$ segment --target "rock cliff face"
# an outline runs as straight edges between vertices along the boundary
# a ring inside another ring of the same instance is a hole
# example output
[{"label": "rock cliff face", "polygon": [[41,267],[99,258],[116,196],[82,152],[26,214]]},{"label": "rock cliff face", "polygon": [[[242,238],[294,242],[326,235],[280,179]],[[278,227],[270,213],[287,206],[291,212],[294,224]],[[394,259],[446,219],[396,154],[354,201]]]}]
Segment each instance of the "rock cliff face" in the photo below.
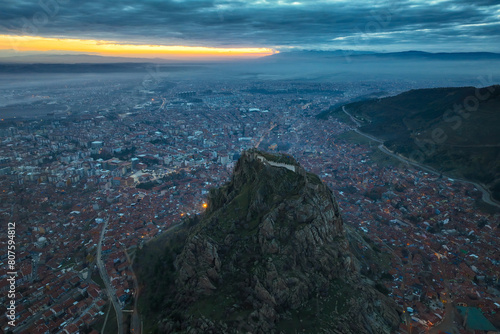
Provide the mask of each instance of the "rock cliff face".
[{"label": "rock cliff face", "polygon": [[[164,266],[174,291],[167,291],[165,298],[170,300],[159,313],[158,332],[215,333],[292,333],[304,330],[309,333],[390,333],[399,326],[399,315],[395,304],[372,287],[369,280],[360,275],[357,261],[350,251],[338,205],[332,193],[316,175],[309,174],[290,157],[273,156],[257,151],[249,151],[244,153],[238,162],[231,181],[221,188],[211,191],[209,198],[209,208],[199,222],[191,221],[184,225],[190,225],[184,241],[177,254],[164,253],[167,259],[171,259],[173,266]],[[288,168],[277,163],[293,166]]]}]

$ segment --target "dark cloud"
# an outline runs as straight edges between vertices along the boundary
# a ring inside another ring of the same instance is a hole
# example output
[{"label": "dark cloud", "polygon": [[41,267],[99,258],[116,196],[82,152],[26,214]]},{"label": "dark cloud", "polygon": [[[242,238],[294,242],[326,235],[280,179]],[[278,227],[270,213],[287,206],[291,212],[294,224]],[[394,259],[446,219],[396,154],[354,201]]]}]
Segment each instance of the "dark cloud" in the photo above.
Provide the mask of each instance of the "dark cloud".
[{"label": "dark cloud", "polygon": [[477,48],[482,44],[484,50],[500,51],[500,1],[490,0],[459,0],[437,1],[418,0],[358,1],[261,0],[255,1],[206,0],[148,0],[140,1],[122,0],[118,1],[104,0],[83,1],[67,0],[3,0],[0,6],[0,33],[19,34],[33,34],[50,37],[78,37],[139,43],[226,46],[250,46],[284,48],[290,47],[305,48],[323,48],[406,49],[411,46],[422,49],[457,48],[466,49],[467,38],[476,39],[470,44]]},{"label": "dark cloud", "polygon": [[459,0],[458,2],[461,4],[465,4],[475,6],[484,6],[489,7],[497,5],[500,5],[500,0]]}]

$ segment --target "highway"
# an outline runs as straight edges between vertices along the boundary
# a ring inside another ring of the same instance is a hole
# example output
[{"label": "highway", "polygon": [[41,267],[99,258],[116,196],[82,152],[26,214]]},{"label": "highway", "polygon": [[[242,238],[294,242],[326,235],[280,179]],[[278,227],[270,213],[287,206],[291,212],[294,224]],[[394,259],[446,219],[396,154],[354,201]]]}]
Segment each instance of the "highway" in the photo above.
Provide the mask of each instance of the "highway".
[{"label": "highway", "polygon": [[[455,178],[447,176],[431,167],[424,165],[402,156],[394,153],[387,148],[383,145],[383,141],[371,135],[363,133],[356,128],[354,131],[359,134],[369,139],[381,143],[378,147],[382,152],[395,158],[404,163],[409,164],[428,172],[431,173],[458,181],[471,184],[475,186],[479,190],[482,192],[482,200],[485,202],[498,208],[500,208],[500,202],[493,199],[491,193],[486,189],[484,185],[471,181],[463,179]],[[352,121],[356,123],[357,127],[361,125],[351,114],[347,112],[343,105],[342,109],[346,115],[350,117]]]},{"label": "highway", "polygon": [[109,221],[109,216],[105,221],[101,231],[100,238],[98,246],[97,255],[97,264],[101,277],[104,282],[109,300],[111,301],[115,310],[116,314],[118,329],[118,334],[123,334],[123,313],[119,302],[112,286],[108,277],[105,266],[102,260],[102,246],[106,229]]}]

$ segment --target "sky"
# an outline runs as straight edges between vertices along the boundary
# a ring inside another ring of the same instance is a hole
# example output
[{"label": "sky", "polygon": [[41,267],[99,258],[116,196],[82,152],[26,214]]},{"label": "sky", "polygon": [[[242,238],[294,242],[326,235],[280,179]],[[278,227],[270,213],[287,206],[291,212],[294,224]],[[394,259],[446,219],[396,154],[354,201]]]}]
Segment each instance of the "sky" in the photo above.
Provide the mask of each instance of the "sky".
[{"label": "sky", "polygon": [[415,50],[434,52],[462,52],[475,51],[500,52],[500,0],[317,0],[312,1],[300,0],[140,0],[1,0],[0,5],[0,55],[7,56],[35,53],[80,53],[109,56],[161,58],[190,57],[255,57],[293,50],[356,50],[389,52]]}]

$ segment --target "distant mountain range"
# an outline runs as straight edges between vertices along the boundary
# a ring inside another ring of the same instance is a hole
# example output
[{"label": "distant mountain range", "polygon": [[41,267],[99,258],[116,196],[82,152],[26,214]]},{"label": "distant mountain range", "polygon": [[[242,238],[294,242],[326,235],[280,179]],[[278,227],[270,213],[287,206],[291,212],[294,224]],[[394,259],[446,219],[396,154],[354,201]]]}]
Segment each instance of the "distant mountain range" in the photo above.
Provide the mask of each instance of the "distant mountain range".
[{"label": "distant mountain range", "polygon": [[145,73],[149,73],[148,68],[152,67],[154,71],[163,72],[175,72],[200,69],[204,66],[203,64],[187,63],[170,63],[156,64],[136,62],[130,63],[125,62],[109,63],[44,63],[0,63],[0,73],[18,74],[33,73],[53,74],[60,73]]},{"label": "distant mountain range", "polygon": [[27,73],[47,73],[51,74],[56,73],[96,73],[119,72],[144,72],[146,64],[142,63],[78,63],[74,64],[66,63],[16,63],[2,64],[0,61],[0,73],[22,74]]},{"label": "distant mountain range", "polygon": [[179,61],[157,58],[152,59],[150,58],[142,58],[120,57],[111,57],[87,54],[34,54],[24,55],[20,53],[14,56],[0,57],[0,64],[100,64],[123,63],[176,63]]},{"label": "distant mountain range", "polygon": [[[346,104],[345,109],[361,123],[360,131],[383,139],[386,147],[393,151],[418,162],[426,163],[443,172],[485,184],[490,190],[495,200],[500,200],[500,86],[496,85],[479,89],[474,87],[442,88],[412,90],[392,97],[374,99]],[[341,107],[337,107],[319,116],[323,118],[330,116],[345,115]]]},{"label": "distant mountain range", "polygon": [[335,51],[303,51],[283,52],[261,58],[219,61],[213,60],[197,60],[189,59],[177,61],[159,59],[107,57],[92,55],[30,55],[11,57],[0,57],[0,73],[19,74],[44,73],[123,73],[146,72],[145,67],[154,63],[159,64],[158,72],[180,72],[189,71],[191,77],[210,77],[214,75],[234,79],[248,79],[340,81],[411,80],[422,80],[434,82],[449,82],[444,85],[465,85],[475,81],[478,74],[487,73],[495,77],[500,76],[500,54],[490,53],[430,53],[414,51],[393,53],[380,53],[344,50]]},{"label": "distant mountain range", "polygon": [[[330,51],[304,50],[306,51],[294,51],[282,52],[252,60],[246,59],[240,62],[293,61],[299,59],[303,60],[308,59],[351,58],[362,60],[391,59],[396,59],[407,60],[411,59],[432,60],[477,60],[500,59],[500,53],[479,52],[457,53],[431,53],[419,51],[394,52],[388,53],[381,53],[366,51],[340,50]],[[26,55],[19,53],[20,54],[4,57],[0,57],[0,64],[94,64],[131,63],[157,63],[161,64],[194,63],[203,63],[208,61],[198,60],[171,60],[159,58],[140,58],[118,57],[111,57],[87,54],[30,54]],[[218,61],[210,61],[210,63],[224,62],[220,60]],[[233,62],[236,60],[229,60]]]},{"label": "distant mountain range", "polygon": [[326,51],[319,51],[311,50],[309,51],[298,51],[282,52],[269,56],[260,59],[267,60],[285,60],[308,59],[317,58],[315,59],[344,58],[353,58],[357,60],[397,59],[404,60],[457,60],[489,60],[491,59],[500,60],[500,53],[482,52],[473,52],[437,53],[432,53],[420,51],[412,51],[398,52],[382,53],[363,51],[344,50]]}]

